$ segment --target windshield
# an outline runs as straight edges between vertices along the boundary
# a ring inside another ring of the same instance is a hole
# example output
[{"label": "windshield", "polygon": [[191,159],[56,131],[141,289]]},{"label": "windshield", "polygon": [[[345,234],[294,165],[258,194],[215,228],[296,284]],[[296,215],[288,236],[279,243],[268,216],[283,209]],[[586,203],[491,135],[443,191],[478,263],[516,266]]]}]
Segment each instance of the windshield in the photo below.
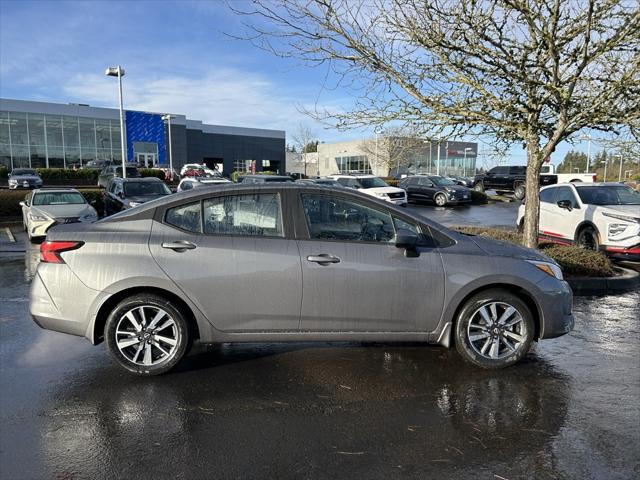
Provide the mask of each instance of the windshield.
[{"label": "windshield", "polygon": [[438,186],[452,186],[457,185],[452,181],[446,178],[437,176],[431,176],[433,177],[429,177],[434,184]]},{"label": "windshield", "polygon": [[365,178],[359,178],[358,181],[364,189],[382,187],[388,187],[389,185],[384,182],[381,178],[377,177],[369,177]]},{"label": "windshield", "polygon": [[170,190],[163,182],[128,182],[124,184],[124,191],[126,196],[129,197],[136,196],[167,195],[172,194]]},{"label": "windshield", "polygon": [[36,171],[32,169],[14,169],[11,173],[11,175],[36,175]]},{"label": "windshield", "polygon": [[39,193],[33,196],[33,205],[53,205],[76,204],[85,204],[86,202],[85,198],[80,193],[72,192],[48,192],[46,193]]},{"label": "windshield", "polygon": [[610,185],[606,186],[575,186],[583,204],[602,205],[640,205],[640,193],[627,186],[621,185]]}]

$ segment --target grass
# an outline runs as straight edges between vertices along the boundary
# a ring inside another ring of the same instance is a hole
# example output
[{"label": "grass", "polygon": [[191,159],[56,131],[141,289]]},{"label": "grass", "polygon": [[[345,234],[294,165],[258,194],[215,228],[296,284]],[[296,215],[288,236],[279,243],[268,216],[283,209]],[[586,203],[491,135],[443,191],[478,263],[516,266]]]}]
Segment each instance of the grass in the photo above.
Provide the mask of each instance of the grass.
[{"label": "grass", "polygon": [[[585,249],[575,246],[568,246],[549,243],[541,243],[538,248],[542,252],[555,260],[561,267],[566,277],[610,277],[615,276],[614,264],[603,253]],[[478,235],[497,240],[523,245],[523,236],[514,230],[479,227],[455,227],[454,230],[467,234]]]}]

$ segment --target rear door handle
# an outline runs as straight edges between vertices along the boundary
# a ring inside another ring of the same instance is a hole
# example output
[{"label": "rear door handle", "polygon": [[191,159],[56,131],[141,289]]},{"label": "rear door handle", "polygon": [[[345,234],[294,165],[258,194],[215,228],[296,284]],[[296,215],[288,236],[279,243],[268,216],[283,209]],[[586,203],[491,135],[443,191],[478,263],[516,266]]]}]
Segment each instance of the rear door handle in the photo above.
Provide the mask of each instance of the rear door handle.
[{"label": "rear door handle", "polygon": [[333,263],[341,263],[341,258],[328,254],[320,254],[318,255],[310,255],[306,257],[308,261],[317,263],[321,265],[326,266]]},{"label": "rear door handle", "polygon": [[162,248],[171,249],[177,252],[183,252],[187,250],[191,250],[197,248],[197,245],[191,242],[182,240],[181,241],[169,242],[165,242],[161,244]]}]

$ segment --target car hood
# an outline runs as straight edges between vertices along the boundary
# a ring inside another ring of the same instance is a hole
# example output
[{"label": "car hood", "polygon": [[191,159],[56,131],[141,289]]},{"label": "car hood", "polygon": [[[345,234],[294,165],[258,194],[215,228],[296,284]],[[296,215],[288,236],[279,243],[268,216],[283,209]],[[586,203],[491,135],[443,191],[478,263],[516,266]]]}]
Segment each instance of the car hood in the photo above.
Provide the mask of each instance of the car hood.
[{"label": "car hood", "polygon": [[444,186],[439,188],[441,188],[454,189],[452,190],[463,192],[468,192],[469,190],[467,187],[459,185],[453,185],[451,186]]},{"label": "car hood", "polygon": [[10,180],[23,181],[28,181],[41,180],[40,176],[34,175],[13,175],[8,177]]},{"label": "car hood", "polygon": [[84,204],[66,204],[64,205],[51,205],[33,206],[31,210],[34,214],[43,213],[47,216],[52,218],[71,217],[81,217],[85,215],[96,214],[95,210],[90,205]]},{"label": "car hood", "polygon": [[609,211],[617,213],[623,214],[635,217],[640,217],[640,205],[603,205],[598,207],[601,212],[605,212]]},{"label": "car hood", "polygon": [[543,261],[552,263],[556,263],[554,260],[538,251],[520,246],[509,242],[505,242],[491,239],[478,235],[467,235],[480,249],[490,256],[496,256],[516,258],[527,260],[532,260]]},{"label": "car hood", "polygon": [[375,187],[364,189],[360,189],[364,192],[372,194],[379,193],[404,193],[404,190],[399,188],[389,186],[387,187]]},{"label": "car hood", "polygon": [[143,203],[163,197],[170,195],[168,194],[158,194],[154,195],[134,196],[126,197],[126,201],[130,202]]}]

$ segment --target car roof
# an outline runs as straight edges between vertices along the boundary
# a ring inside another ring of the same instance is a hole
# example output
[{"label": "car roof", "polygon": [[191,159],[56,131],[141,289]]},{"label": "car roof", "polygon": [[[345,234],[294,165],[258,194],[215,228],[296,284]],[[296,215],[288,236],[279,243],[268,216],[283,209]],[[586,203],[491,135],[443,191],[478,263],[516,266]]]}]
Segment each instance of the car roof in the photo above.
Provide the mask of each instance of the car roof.
[{"label": "car roof", "polygon": [[370,174],[335,174],[330,177],[356,178],[370,178],[377,177],[376,175]]},{"label": "car roof", "polygon": [[127,182],[162,182],[164,181],[157,177],[142,177],[128,178],[114,177],[111,181],[118,182],[116,181]]},{"label": "car roof", "polygon": [[287,175],[279,175],[259,174],[251,174],[249,175],[243,175],[240,177],[245,178],[282,178],[291,179],[293,178]]},{"label": "car roof", "polygon": [[595,182],[591,183],[581,182],[570,182],[568,183],[559,183],[543,187],[541,190],[545,189],[556,188],[566,186],[571,186],[583,188],[608,187],[621,186],[629,186],[622,183],[614,182]]},{"label": "car roof", "polygon": [[38,189],[34,189],[33,192],[34,194],[42,192],[45,193],[82,193],[77,190],[78,189],[70,188],[42,188]]}]

